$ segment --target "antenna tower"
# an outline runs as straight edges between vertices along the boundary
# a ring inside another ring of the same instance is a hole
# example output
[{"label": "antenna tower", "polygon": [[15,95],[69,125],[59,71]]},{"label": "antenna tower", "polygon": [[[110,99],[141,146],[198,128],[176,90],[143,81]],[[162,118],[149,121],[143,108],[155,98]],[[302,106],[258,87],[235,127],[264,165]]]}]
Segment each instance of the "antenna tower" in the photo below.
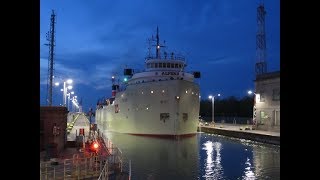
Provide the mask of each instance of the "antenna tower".
[{"label": "antenna tower", "polygon": [[258,29],[256,37],[256,59],[255,70],[256,74],[262,74],[267,72],[266,55],[266,45],[265,26],[265,16],[266,12],[263,4],[262,4],[258,6],[257,11],[257,19]]},{"label": "antenna tower", "polygon": [[49,51],[48,66],[48,73],[47,88],[48,92],[47,93],[47,102],[49,106],[52,106],[52,91],[53,77],[53,73],[54,67],[53,69],[54,61],[53,56],[54,56],[55,38],[55,16],[56,16],[53,9],[52,12],[51,17],[50,30],[47,32],[46,37],[48,43],[44,45],[50,46],[49,47]]}]

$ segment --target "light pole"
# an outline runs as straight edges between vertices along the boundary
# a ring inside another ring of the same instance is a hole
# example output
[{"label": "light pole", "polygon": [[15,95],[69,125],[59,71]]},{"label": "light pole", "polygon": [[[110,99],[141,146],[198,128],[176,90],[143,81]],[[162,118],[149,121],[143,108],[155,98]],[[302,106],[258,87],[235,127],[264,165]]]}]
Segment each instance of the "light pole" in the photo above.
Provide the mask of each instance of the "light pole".
[{"label": "light pole", "polygon": [[72,107],[73,111],[78,112],[79,105],[78,104],[77,100],[77,96],[73,96],[72,99]]},{"label": "light pole", "polygon": [[[214,118],[214,104],[215,96],[211,95],[210,94],[208,98],[211,99],[212,103],[212,123],[215,123]],[[217,96],[220,96],[220,94],[217,94]]]},{"label": "light pole", "polygon": [[66,87],[67,82],[68,84],[72,84],[73,80],[72,82],[72,79],[68,79],[68,80],[63,82],[63,106],[67,107],[66,106],[67,96],[67,89],[72,89],[72,86],[68,85],[70,86]]},{"label": "light pole", "polygon": [[254,99],[253,108],[253,113],[252,122],[253,126],[257,126],[256,119],[256,104],[257,100],[255,99],[260,99],[260,94],[257,94],[253,92],[250,90],[247,92],[249,95],[254,94],[253,99]]},{"label": "light pole", "polygon": [[74,93],[74,91],[73,91],[69,93],[67,93],[68,98],[67,107],[68,111],[70,111],[70,107],[71,95],[75,94]]},{"label": "light pole", "polygon": [[[62,105],[63,106],[67,107],[67,96],[71,95],[70,94],[69,92],[69,95],[67,91],[68,89],[70,90],[73,88],[71,87],[73,86],[69,85],[73,83],[73,80],[71,79],[67,79],[69,80],[63,81],[63,88],[61,90],[63,94]],[[59,82],[57,82],[56,81],[55,86],[59,86]],[[68,86],[66,85],[69,84]]]}]

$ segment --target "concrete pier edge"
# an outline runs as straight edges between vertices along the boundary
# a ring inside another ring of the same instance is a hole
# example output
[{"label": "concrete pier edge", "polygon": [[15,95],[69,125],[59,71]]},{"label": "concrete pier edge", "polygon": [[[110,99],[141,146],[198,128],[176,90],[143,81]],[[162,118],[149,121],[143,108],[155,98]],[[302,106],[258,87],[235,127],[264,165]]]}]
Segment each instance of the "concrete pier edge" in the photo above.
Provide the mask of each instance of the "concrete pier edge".
[{"label": "concrete pier edge", "polygon": [[[200,132],[202,132],[216,134],[231,137],[237,138],[250,140],[258,142],[276,145],[280,145],[280,136],[276,136],[268,134],[267,135],[268,132],[266,130],[266,134],[256,133],[254,131],[250,130],[244,130],[240,131],[232,130],[226,128],[210,127],[202,126],[200,127],[199,125],[198,130]],[[200,129],[201,127],[201,131]]]}]

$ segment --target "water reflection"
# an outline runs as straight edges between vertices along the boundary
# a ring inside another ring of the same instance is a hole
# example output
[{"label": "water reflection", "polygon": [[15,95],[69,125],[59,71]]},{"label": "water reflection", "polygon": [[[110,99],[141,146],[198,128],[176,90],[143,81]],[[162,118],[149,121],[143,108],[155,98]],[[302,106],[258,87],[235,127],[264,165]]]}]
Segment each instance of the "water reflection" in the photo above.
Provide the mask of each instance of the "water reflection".
[{"label": "water reflection", "polygon": [[202,133],[199,138],[200,146],[200,179],[210,180],[217,179],[242,179],[246,180],[259,179],[280,179],[280,147],[266,144],[258,143],[252,141],[244,140],[216,135]]},{"label": "water reflection", "polygon": [[144,137],[110,132],[106,134],[116,146],[120,148],[126,160],[131,160],[132,170],[132,179],[135,180],[153,179],[151,180],[175,179],[173,180],[180,179],[193,180],[198,178],[199,170],[199,152],[197,136],[185,138],[179,140],[169,139],[164,139],[149,137]]},{"label": "water reflection", "polygon": [[207,155],[205,167],[206,167],[205,172],[204,178],[209,180],[214,179],[218,179],[222,177],[223,177],[223,169],[221,165],[221,152],[220,154],[222,144],[219,142],[217,142],[207,141],[202,149],[206,150],[206,153]]},{"label": "water reflection", "polygon": [[115,133],[104,133],[112,140],[114,144],[120,148],[123,153],[124,157],[127,162],[131,159],[132,171],[132,180],[181,180],[192,180],[196,179],[205,180],[212,180],[221,179],[225,180],[242,179],[248,180],[255,179],[280,179],[280,147],[244,140],[216,135],[212,135],[204,133],[198,134],[194,137],[179,139],[181,140],[163,139],[137,136]]},{"label": "water reflection", "polygon": [[[254,145],[252,146],[253,160],[253,167],[256,179],[262,179],[260,178],[267,179],[280,179],[280,147],[276,146],[267,145],[263,145],[259,144],[261,145]],[[271,152],[270,149],[274,149]]]}]

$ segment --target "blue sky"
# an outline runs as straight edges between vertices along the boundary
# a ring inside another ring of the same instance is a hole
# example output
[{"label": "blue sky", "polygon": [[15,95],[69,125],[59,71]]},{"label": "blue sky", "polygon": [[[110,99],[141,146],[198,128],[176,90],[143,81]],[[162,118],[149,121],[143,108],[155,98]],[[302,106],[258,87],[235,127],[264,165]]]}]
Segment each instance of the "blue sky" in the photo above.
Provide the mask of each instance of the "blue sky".
[{"label": "blue sky", "polygon": [[[147,38],[156,33],[156,27],[159,27],[161,41],[165,40],[168,50],[178,52],[185,56],[188,64],[187,71],[201,71],[201,77],[198,81],[201,91],[202,98],[207,98],[209,94],[221,93],[225,97],[232,96],[241,97],[246,96],[247,90],[254,88],[256,53],[257,7],[261,1],[249,0],[156,0],[95,0],[91,1],[81,0],[55,1],[51,0],[40,0],[40,105],[46,105],[47,87],[48,60],[49,52],[46,39],[46,35],[50,27],[50,17],[53,9],[57,13],[56,26],[56,43],[54,61],[56,81],[69,78],[74,80],[73,89],[76,95],[83,100],[84,111],[88,111],[90,107],[94,108],[97,101],[100,97],[111,95],[111,76],[115,74],[120,76],[123,72],[123,68],[127,67],[142,71],[144,67],[144,59],[148,52]],[[264,2],[266,13],[265,25],[266,29],[267,63],[268,72],[280,70],[280,0],[269,0]],[[53,92],[53,105],[58,105],[62,103],[62,93],[59,87],[54,87]]]}]

